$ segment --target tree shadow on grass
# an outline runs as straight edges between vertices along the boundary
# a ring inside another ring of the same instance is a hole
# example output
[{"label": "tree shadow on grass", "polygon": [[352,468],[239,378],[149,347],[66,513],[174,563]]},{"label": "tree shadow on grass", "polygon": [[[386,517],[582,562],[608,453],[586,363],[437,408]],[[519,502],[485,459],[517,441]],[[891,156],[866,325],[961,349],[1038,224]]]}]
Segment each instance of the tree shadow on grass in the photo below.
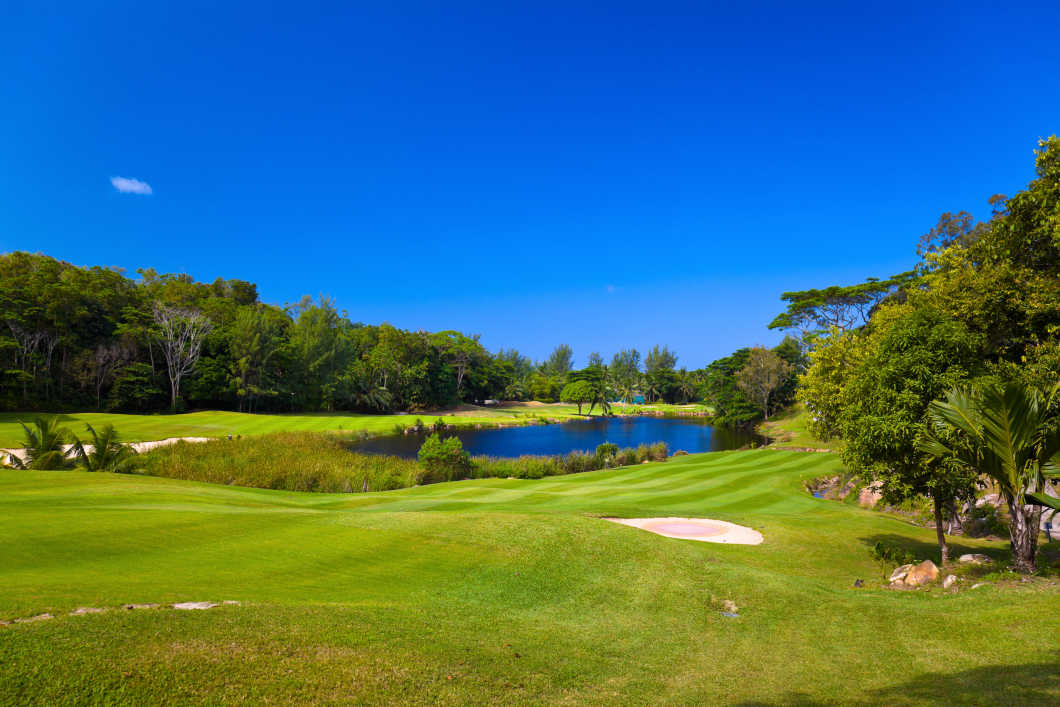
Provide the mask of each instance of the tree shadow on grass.
[{"label": "tree shadow on grass", "polygon": [[[1060,705],[1060,652],[1050,650],[1039,653],[1039,661],[1020,665],[1001,665],[985,666],[952,673],[926,673],[896,685],[860,693],[852,692],[840,701],[852,704],[912,705],[916,704],[1027,705]],[[830,700],[826,702],[815,699],[800,691],[793,691],[770,701],[745,702],[741,705],[812,705],[835,704]]]},{"label": "tree shadow on grass", "polygon": [[[895,534],[877,534],[860,539],[870,553],[877,543],[890,547],[898,548],[911,553],[919,560],[930,559],[938,565],[941,561],[941,555],[937,543]],[[1009,554],[1007,543],[998,542],[996,547],[967,546],[960,543],[960,536],[947,536],[947,540],[951,561],[956,560],[960,555],[975,553],[988,555],[995,560],[995,567],[1009,561]]]}]

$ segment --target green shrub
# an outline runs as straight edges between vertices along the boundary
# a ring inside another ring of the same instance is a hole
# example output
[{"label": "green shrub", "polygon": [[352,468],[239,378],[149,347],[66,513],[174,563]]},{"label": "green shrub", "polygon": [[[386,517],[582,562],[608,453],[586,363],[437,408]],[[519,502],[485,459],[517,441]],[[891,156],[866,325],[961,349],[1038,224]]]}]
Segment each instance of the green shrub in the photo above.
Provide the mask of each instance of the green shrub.
[{"label": "green shrub", "polygon": [[917,558],[912,553],[905,549],[891,544],[880,541],[874,544],[872,548],[872,553],[875,558],[881,561],[889,564],[898,565],[913,564],[918,562]]},{"label": "green shrub", "polygon": [[597,447],[595,453],[596,458],[602,462],[604,468],[613,465],[614,460],[619,451],[619,447],[613,443],[605,442]]},{"label": "green shrub", "polygon": [[443,439],[435,432],[425,440],[418,453],[418,459],[424,473],[419,482],[426,484],[457,480],[469,478],[472,474],[473,468],[469,455],[464,451],[461,441],[458,437],[450,437]]}]

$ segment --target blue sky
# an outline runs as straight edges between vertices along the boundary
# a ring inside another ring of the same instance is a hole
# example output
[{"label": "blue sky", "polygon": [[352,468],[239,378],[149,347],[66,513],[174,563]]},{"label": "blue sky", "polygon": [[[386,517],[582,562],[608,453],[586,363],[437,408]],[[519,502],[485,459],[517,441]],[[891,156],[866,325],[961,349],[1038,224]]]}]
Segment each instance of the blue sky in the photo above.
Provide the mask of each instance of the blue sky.
[{"label": "blue sky", "polygon": [[990,194],[1015,192],[1032,177],[1035,140],[1060,131],[1060,4],[898,3],[290,3],[43,3],[14,1],[0,22],[0,251],[36,250],[73,262],[254,280],[264,301],[280,304],[327,292],[357,321],[480,333],[488,348],[513,347],[540,359],[557,343],[570,342],[581,364],[591,351],[669,344],[688,367],[698,367],[743,345],[778,341],[765,326],[781,307],[780,292],[892,274],[915,264],[915,243],[943,211],[965,209],[985,218]]}]

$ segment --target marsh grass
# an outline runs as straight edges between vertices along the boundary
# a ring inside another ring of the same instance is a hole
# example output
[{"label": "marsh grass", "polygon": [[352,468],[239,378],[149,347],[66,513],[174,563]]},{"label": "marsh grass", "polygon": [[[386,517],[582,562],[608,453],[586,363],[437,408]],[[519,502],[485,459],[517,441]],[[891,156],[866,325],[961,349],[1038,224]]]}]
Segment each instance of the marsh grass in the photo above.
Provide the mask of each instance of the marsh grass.
[{"label": "marsh grass", "polygon": [[[157,448],[138,456],[137,473],[175,479],[277,490],[334,493],[385,491],[450,480],[427,472],[422,464],[402,457],[359,453],[350,448],[360,436],[313,432],[289,432],[267,435],[193,443],[183,442]],[[515,458],[474,457],[470,473],[454,478],[509,478],[535,479],[664,460],[668,458],[667,444],[660,442],[605,454],[578,451],[556,456],[523,456]]]},{"label": "marsh grass", "polygon": [[668,459],[668,447],[664,442],[643,444],[635,448],[628,448],[615,451],[603,450],[605,446],[615,447],[612,445],[602,445],[596,452],[574,451],[565,455],[543,456],[524,455],[516,458],[504,458],[477,456],[472,459],[475,468],[472,478],[488,478],[492,477],[530,479],[540,479],[544,477],[580,473]]},{"label": "marsh grass", "polygon": [[335,492],[385,491],[417,485],[422,473],[417,462],[396,457],[353,453],[349,450],[350,439],[339,435],[315,432],[290,432],[228,440],[216,440],[198,443],[180,442],[153,450],[140,456],[141,473],[154,476],[222,484],[291,491]]}]

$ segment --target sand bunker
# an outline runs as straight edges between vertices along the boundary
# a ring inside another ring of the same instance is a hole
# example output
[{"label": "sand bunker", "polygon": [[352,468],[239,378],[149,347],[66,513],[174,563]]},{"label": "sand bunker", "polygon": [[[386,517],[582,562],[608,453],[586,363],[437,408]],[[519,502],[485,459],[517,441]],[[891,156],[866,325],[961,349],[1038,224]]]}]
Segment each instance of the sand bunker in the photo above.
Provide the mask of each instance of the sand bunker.
[{"label": "sand bunker", "polygon": [[757,545],[764,541],[760,533],[750,528],[723,521],[706,519],[667,517],[665,518],[605,518],[605,520],[634,527],[668,537],[718,543]]}]

